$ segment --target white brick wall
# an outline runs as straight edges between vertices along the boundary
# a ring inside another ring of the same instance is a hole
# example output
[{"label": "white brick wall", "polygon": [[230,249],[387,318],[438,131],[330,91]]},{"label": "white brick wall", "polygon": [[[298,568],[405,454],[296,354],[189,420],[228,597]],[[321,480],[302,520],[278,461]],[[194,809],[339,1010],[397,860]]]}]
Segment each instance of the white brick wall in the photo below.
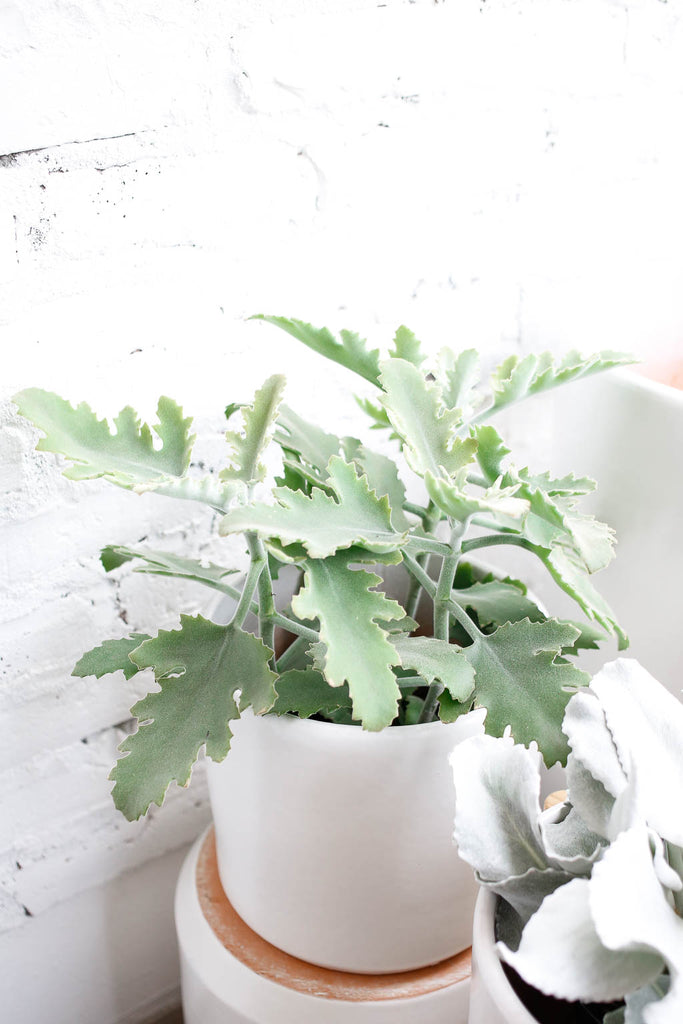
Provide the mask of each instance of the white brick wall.
[{"label": "white brick wall", "polygon": [[[125,912],[118,905],[115,947],[108,962],[106,929],[88,931],[95,959],[116,964],[107,982],[89,992],[82,939],[65,933],[126,888],[133,928],[135,893],[167,923],[172,872],[146,870],[149,861],[185,845],[209,817],[200,771],[189,793],[172,793],[165,809],[130,825],[111,807],[106,776],[140,681],[71,679],[73,662],[101,637],[175,621],[179,608],[197,609],[204,598],[197,588],[101,571],[97,556],[103,543],[138,541],[214,551],[227,543],[207,540],[212,518],[203,510],[152,497],[139,498],[96,483],[74,486],[60,477],[54,458],[33,452],[36,436],[14,413],[8,399],[20,386],[43,386],[112,414],[129,401],[151,417],[159,393],[176,396],[212,435],[203,452],[210,462],[220,449],[220,413],[227,401],[246,398],[269,371],[289,373],[289,403],[348,431],[353,406],[341,403],[355,383],[265,326],[242,319],[260,309],[368,331],[380,343],[405,321],[431,345],[478,345],[489,359],[512,349],[620,347],[648,355],[680,350],[683,316],[680,303],[683,157],[683,22],[680,4],[655,0],[389,0],[293,0],[289,3],[145,0],[138,4],[7,0],[0,10],[0,96],[11,97],[0,113],[0,303],[2,342],[0,465],[0,900],[1,1002],[15,1024],[50,1023],[129,1020],[176,983],[169,943],[127,956]],[[30,953],[58,939],[60,955],[29,980]]]}]

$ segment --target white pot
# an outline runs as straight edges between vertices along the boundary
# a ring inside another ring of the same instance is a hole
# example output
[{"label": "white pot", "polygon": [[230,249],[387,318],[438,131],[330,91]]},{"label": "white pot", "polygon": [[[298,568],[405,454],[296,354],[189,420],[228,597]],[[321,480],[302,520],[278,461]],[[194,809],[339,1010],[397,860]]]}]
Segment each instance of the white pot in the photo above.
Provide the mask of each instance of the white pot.
[{"label": "white pot", "polygon": [[596,587],[611,605],[632,642],[629,655],[638,659],[669,689],[680,697],[680,579],[683,574],[683,391],[647,379],[630,370],[608,373],[558,391],[555,412],[555,467],[560,474],[571,470],[594,477],[599,487],[586,505],[597,517],[615,528],[618,541],[615,560],[596,577]]},{"label": "white pot", "polygon": [[472,975],[468,1024],[537,1024],[536,1018],[526,1009],[508,981],[495,948],[494,919],[497,896],[488,890],[482,888],[477,899],[474,918],[472,953]]},{"label": "white pot", "polygon": [[207,764],[221,882],[230,901],[248,925],[278,948],[311,963],[347,971],[374,973],[405,971],[443,960],[470,946],[476,886],[471,868],[459,859],[452,837],[455,799],[449,755],[458,742],[483,730],[483,710],[468,714],[449,726],[439,722],[368,732],[360,728],[289,717],[243,715],[235,724],[230,754],[222,764]]},{"label": "white pot", "polygon": [[184,1024],[465,1024],[467,1019],[470,971],[469,951],[436,967],[395,975],[369,976],[327,970],[302,962],[274,948],[253,932],[239,918],[222,891],[217,871],[213,838],[210,831],[197,841],[184,862],[176,890],[175,915],[180,955]]}]

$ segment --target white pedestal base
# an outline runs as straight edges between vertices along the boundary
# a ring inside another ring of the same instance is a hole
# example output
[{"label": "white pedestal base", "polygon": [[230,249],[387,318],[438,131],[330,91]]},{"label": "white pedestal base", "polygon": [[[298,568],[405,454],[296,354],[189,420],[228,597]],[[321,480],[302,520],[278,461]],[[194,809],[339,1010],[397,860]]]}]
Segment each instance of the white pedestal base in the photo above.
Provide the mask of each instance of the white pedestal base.
[{"label": "white pedestal base", "polygon": [[320,968],[285,954],[260,938],[239,918],[222,891],[216,865],[213,833],[211,829],[197,840],[182,867],[176,892],[175,915],[180,952],[183,1004],[185,1024],[467,1024],[470,976],[470,950],[438,965],[400,974],[382,975],[353,974]]}]

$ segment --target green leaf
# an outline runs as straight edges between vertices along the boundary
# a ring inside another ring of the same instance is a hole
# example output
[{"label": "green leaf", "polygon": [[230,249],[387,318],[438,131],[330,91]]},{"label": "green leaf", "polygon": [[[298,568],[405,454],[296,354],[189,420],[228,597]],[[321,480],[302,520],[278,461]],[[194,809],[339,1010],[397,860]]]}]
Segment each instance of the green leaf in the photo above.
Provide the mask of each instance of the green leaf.
[{"label": "green leaf", "polygon": [[[549,472],[531,475],[527,467],[519,471],[520,478],[531,487],[541,490],[552,497],[579,497],[595,490],[596,482],[590,478],[577,478],[572,473],[560,478],[552,478]],[[479,428],[483,429],[493,429],[491,428]]]},{"label": "green leaf", "polygon": [[531,621],[542,621],[545,617],[536,604],[527,597],[525,588],[506,581],[491,580],[486,582],[478,583],[463,589],[452,589],[451,597],[460,605],[476,612],[479,624],[482,628],[491,625],[499,626],[507,622],[514,622],[527,618]]},{"label": "green leaf", "polygon": [[603,630],[589,623],[570,620],[565,620],[580,632],[573,646],[567,648],[563,648],[562,656],[576,656],[580,650],[595,650],[599,649],[600,644],[604,642],[607,638]]},{"label": "green leaf", "polygon": [[615,533],[610,527],[591,516],[578,513],[574,510],[574,499],[555,494],[551,495],[539,486],[533,486],[511,470],[505,475],[504,482],[514,484],[521,481],[518,493],[529,501],[531,513],[525,521],[524,533],[532,543],[549,548],[557,545],[567,549],[571,558],[581,563],[590,574],[606,567],[614,556]]},{"label": "green leaf", "polygon": [[387,496],[391,509],[391,521],[395,530],[402,533],[409,529],[410,525],[402,508],[406,499],[404,483],[399,478],[397,466],[393,460],[364,446],[355,438],[345,437],[342,441],[345,458],[356,465],[361,472],[367,477],[370,488],[379,497]]},{"label": "green leaf", "polygon": [[400,358],[410,363],[419,368],[425,360],[425,356],[421,349],[421,344],[413,332],[404,326],[400,326],[397,330],[394,339],[394,347],[390,354],[390,358]]},{"label": "green leaf", "polygon": [[533,623],[526,619],[517,622],[505,624],[490,635],[479,637],[463,652],[476,670],[476,705],[487,708],[485,728],[487,734],[501,738],[509,725],[515,741],[526,745],[535,739],[548,767],[559,761],[565,763],[568,751],[567,742],[560,729],[566,706],[573,690],[587,684],[589,677],[571,664],[554,663],[558,654],[576,641],[579,631],[571,625],[552,619]]},{"label": "green leaf", "polygon": [[[139,668],[153,668],[161,691],[148,694],[131,709],[140,722],[137,732],[126,738],[119,749],[128,755],[118,760],[110,776],[114,783],[113,801],[129,820],[137,819],[146,812],[151,803],[161,805],[169,783],[174,780],[182,787],[187,784],[200,748],[205,745],[207,755],[218,762],[228,754],[231,736],[229,725],[248,706],[258,715],[272,707],[276,697],[274,686],[275,675],[267,666],[272,653],[259,638],[231,626],[219,626],[201,617],[181,616],[181,628],[174,631],[163,631],[137,648],[134,659]],[[235,693],[241,691],[238,710]]]},{"label": "green leaf", "polygon": [[392,429],[392,425],[385,409],[381,406],[364,397],[355,396],[355,400],[361,409],[373,422],[370,429],[387,429],[392,430],[391,438],[400,439]]},{"label": "green leaf", "polygon": [[604,351],[584,358],[577,351],[570,351],[556,366],[551,353],[530,354],[521,359],[517,354],[509,357],[492,373],[491,384],[494,399],[493,405],[486,411],[487,415],[523,398],[596,373],[634,362],[633,358],[623,353]]},{"label": "green leaf", "polygon": [[492,513],[501,521],[520,529],[524,518],[529,512],[529,502],[518,496],[519,488],[516,484],[503,488],[497,483],[484,491],[467,491],[467,474],[464,468],[449,480],[442,476],[436,477],[429,471],[425,474],[425,483],[431,499],[443,512],[462,523],[478,513]]},{"label": "green leaf", "polygon": [[338,500],[315,488],[311,496],[284,488],[275,488],[276,505],[256,503],[232,509],[221,520],[219,531],[222,535],[249,530],[266,539],[277,538],[285,545],[300,541],[313,558],[325,558],[338,550],[357,545],[376,553],[394,550],[405,542],[405,534],[395,532],[391,523],[389,502],[386,497],[378,498],[370,489],[366,477],[357,474],[356,468],[340,457],[330,459],[328,483],[333,487]]},{"label": "green leaf", "polygon": [[277,326],[318,353],[363,377],[371,383],[378,385],[379,369],[379,350],[368,350],[367,343],[356,334],[345,329],[340,332],[341,342],[337,341],[327,328],[317,328],[300,320],[259,314],[250,318],[265,321]]},{"label": "green leaf", "polygon": [[540,547],[536,549],[539,556],[544,562],[554,580],[581,608],[589,618],[599,623],[603,628],[617,636],[620,651],[628,647],[628,638],[619,625],[611,608],[597,591],[585,574],[583,568],[570,559],[566,553],[559,548],[547,549]]},{"label": "green leaf", "polygon": [[266,467],[259,461],[271,440],[281,398],[286,381],[282,375],[272,375],[256,393],[252,405],[242,407],[244,428],[243,432],[234,431],[225,433],[231,450],[231,466],[220,473],[220,480],[240,480],[246,484],[264,480],[266,476]]},{"label": "green leaf", "polygon": [[473,400],[473,391],[479,379],[479,359],[477,351],[473,349],[465,350],[457,354],[447,347],[440,351],[438,358],[437,378],[442,388],[443,400],[447,407],[451,409],[469,410]]},{"label": "green leaf", "polygon": [[302,619],[318,619],[320,623],[320,638],[326,649],[324,656],[324,675],[332,687],[348,683],[353,705],[353,714],[367,730],[378,731],[390,724],[396,716],[400,691],[391,667],[399,663],[399,656],[390,639],[378,623],[391,621],[403,617],[404,611],[396,601],[390,600],[380,591],[370,589],[381,583],[380,577],[366,570],[349,568],[353,555],[343,552],[332,557],[305,562],[305,585],[292,601],[293,612]]},{"label": "green leaf", "polygon": [[[55,394],[37,389],[26,389],[13,398],[21,413],[47,435],[37,445],[37,450],[61,453],[73,464],[63,471],[66,477],[76,480],[103,477],[122,487],[133,488],[137,484],[182,477],[187,470],[194,437],[188,434],[192,419],[183,419],[180,407],[169,398],[160,398],[157,411],[159,422],[153,428],[141,423],[132,407],[123,408],[114,421],[115,430],[112,434],[106,420],[100,420],[85,402],[75,408]],[[161,442],[160,448],[154,446],[153,430]]]},{"label": "green leaf", "polygon": [[107,640],[101,644],[83,655],[76,664],[72,672],[72,676],[79,677],[95,676],[97,678],[121,670],[127,680],[131,678],[140,670],[129,657],[130,653],[135,650],[145,641],[149,639],[148,634],[134,633],[127,637]]},{"label": "green leaf", "polygon": [[381,399],[393,428],[402,440],[407,461],[413,470],[421,476],[430,471],[435,477],[453,474],[473,461],[477,445],[473,438],[460,439],[456,434],[463,421],[458,410],[448,410],[443,403],[440,389],[435,385],[428,383],[416,367],[402,359],[393,359],[383,363],[380,380],[385,392]]},{"label": "green leaf", "polygon": [[430,685],[438,681],[443,685],[453,699],[460,702],[464,701],[473,693],[475,682],[474,669],[462,651],[447,641],[428,637],[416,637],[394,636],[392,642],[399,656],[401,666],[405,669],[411,669],[418,673]]},{"label": "green leaf", "polygon": [[472,708],[472,700],[461,702],[454,700],[450,695],[446,689],[438,696],[439,708],[439,717],[441,721],[447,724],[451,724],[464,714],[468,713]]},{"label": "green leaf", "polygon": [[477,442],[477,460],[488,483],[493,485],[503,474],[503,463],[510,450],[506,446],[495,428],[489,425],[478,425],[472,429]]},{"label": "green leaf", "polygon": [[209,562],[205,565],[200,561],[156,550],[130,548],[122,546],[109,546],[102,549],[100,558],[105,569],[108,572],[131,560],[140,559],[146,563],[135,568],[136,572],[186,579],[206,585],[225,593],[231,593],[231,588],[226,588],[224,584],[225,578],[235,574],[238,570],[225,568]]},{"label": "green leaf", "polygon": [[327,467],[331,458],[340,454],[340,439],[305,420],[288,407],[283,406],[279,413],[275,438],[283,449],[297,454],[323,478],[327,475]]},{"label": "green leaf", "polygon": [[342,707],[351,707],[351,701],[347,686],[332,687],[319,672],[312,670],[300,670],[292,669],[282,674],[275,683],[278,697],[270,712],[280,715],[287,713],[296,713],[303,719],[319,713],[327,715]]}]

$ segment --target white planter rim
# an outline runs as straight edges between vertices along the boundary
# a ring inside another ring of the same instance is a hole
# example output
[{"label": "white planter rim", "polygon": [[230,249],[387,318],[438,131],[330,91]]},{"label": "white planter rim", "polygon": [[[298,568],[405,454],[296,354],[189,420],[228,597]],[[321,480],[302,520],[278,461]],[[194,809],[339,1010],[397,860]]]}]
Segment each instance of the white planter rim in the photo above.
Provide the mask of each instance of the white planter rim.
[{"label": "white planter rim", "polygon": [[[473,931],[473,954],[478,985],[485,989],[488,1000],[496,1009],[507,1024],[538,1024],[537,1020],[524,1005],[514,990],[504,971],[502,963],[496,950],[495,925],[495,912],[499,897],[493,892],[482,887],[479,892],[475,909]],[[470,1024],[487,1024],[484,1020],[473,1018]]]},{"label": "white planter rim", "polygon": [[659,400],[665,401],[674,406],[683,407],[683,390],[675,386],[645,375],[642,370],[631,368],[624,368],[613,372],[614,379],[618,379],[620,383],[634,391],[646,392]]},{"label": "white planter rim", "polygon": [[[371,743],[380,741],[387,742],[385,738],[392,737],[388,742],[400,742],[399,736],[403,736],[403,742],[417,741],[430,731],[447,727],[452,728],[462,720],[475,716],[481,717],[483,723],[485,708],[475,708],[462,715],[452,723],[445,723],[439,720],[409,725],[391,726],[375,731],[370,731],[361,727],[360,723],[352,725],[331,722],[312,718],[304,719],[294,714],[279,715],[267,713],[253,717],[266,722],[279,724],[284,728],[297,728],[303,732],[316,730],[322,727],[328,730],[349,735],[348,743]],[[240,714],[253,714],[250,708]]]}]

